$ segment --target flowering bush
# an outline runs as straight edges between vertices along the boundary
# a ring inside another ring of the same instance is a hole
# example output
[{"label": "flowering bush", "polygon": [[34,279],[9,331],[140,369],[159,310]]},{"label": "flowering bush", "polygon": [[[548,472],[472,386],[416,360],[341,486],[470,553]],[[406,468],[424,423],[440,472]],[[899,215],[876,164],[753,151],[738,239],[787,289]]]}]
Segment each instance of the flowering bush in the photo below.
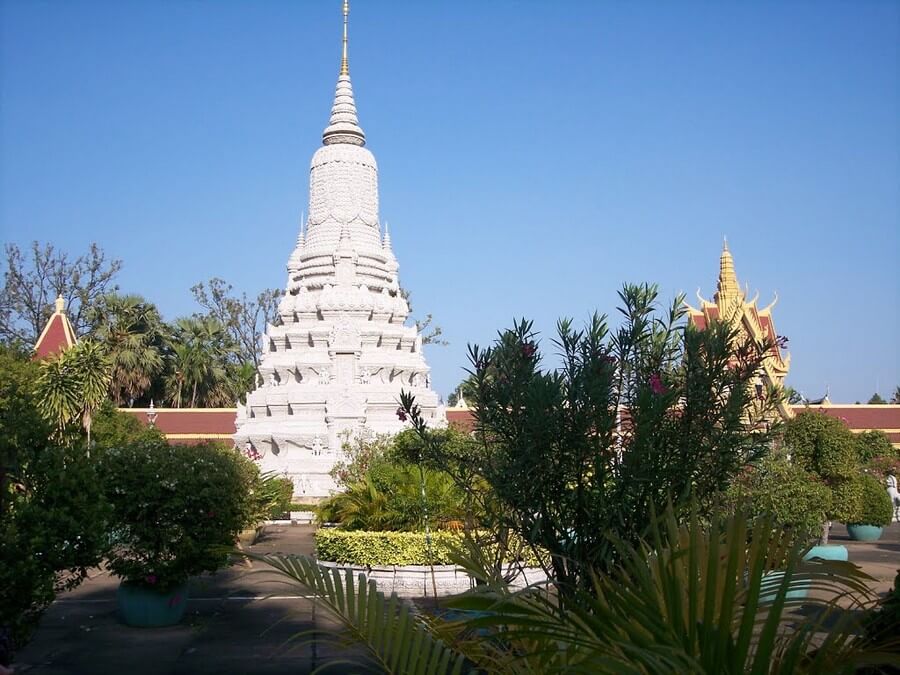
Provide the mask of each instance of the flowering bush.
[{"label": "flowering bush", "polygon": [[617,564],[613,542],[636,542],[652,522],[652,512],[662,513],[669,502],[680,508],[695,503],[706,516],[718,506],[734,476],[769,450],[780,392],[758,393],[753,385],[770,344],[744,338],[728,323],[712,322],[702,331],[686,325],[683,297],[660,309],[657,286],[627,284],[620,293],[622,322],[611,329],[606,317],[595,314],[581,330],[568,319],[560,320],[553,341],[555,366],[544,367],[542,350],[531,322],[523,320],[501,334],[489,348],[469,346],[475,429],[472,446],[452,447],[427,427],[411,395],[401,395],[402,409],[423,441],[422,460],[449,473],[462,491],[479,504],[483,526],[496,533],[513,532],[552,555],[553,572],[561,592],[593,588],[593,575],[611,570]]},{"label": "flowering bush", "polygon": [[163,442],[144,442],[129,447],[109,450],[103,460],[102,467],[107,498],[113,509],[113,526],[116,544],[109,558],[109,569],[126,582],[164,591],[180,585],[191,576],[216,570],[227,562],[226,549],[233,545],[236,535],[244,526],[248,516],[250,483],[247,479],[246,460],[237,453],[213,444],[189,446],[170,446]]}]

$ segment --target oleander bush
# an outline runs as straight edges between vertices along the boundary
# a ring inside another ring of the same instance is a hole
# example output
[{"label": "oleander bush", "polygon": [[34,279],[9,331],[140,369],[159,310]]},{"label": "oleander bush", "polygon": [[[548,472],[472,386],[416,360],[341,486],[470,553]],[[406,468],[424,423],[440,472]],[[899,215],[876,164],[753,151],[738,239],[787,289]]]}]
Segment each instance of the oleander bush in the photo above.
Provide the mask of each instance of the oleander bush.
[{"label": "oleander bush", "polygon": [[[465,535],[458,532],[442,531],[432,532],[430,549],[424,532],[392,532],[350,531],[331,528],[321,528],[316,531],[316,555],[319,560],[351,565],[370,566],[411,565],[453,565],[465,549]],[[527,566],[539,566],[540,562],[530,549],[520,547],[522,551],[522,563]]]},{"label": "oleander bush", "polygon": [[873,476],[866,475],[859,478],[859,491],[858,506],[848,522],[854,524],[871,525],[881,527],[891,524],[893,513],[893,507],[891,499],[882,483]]},{"label": "oleander bush", "polygon": [[470,445],[456,448],[428,427],[412,394],[402,392],[399,416],[410,421],[421,441],[423,462],[446,471],[468,498],[479,505],[481,526],[500,535],[507,530],[550,553],[557,590],[566,597],[574,597],[577,588],[592,593],[595,577],[617,566],[616,542],[636,543],[651,524],[651,513],[673,503],[680,518],[686,504],[694,502],[706,518],[719,508],[735,476],[768,453],[778,429],[776,408],[784,392],[756,387],[761,362],[773,343],[746,338],[727,322],[712,321],[703,331],[687,324],[683,296],[662,306],[657,285],[627,283],[619,293],[621,315],[615,326],[603,315],[595,314],[579,329],[570,319],[560,319],[554,336],[542,343],[531,321],[519,320],[487,347],[469,346],[474,432]]},{"label": "oleander bush", "polygon": [[163,591],[178,586],[191,576],[214,571],[227,563],[227,549],[232,546],[238,533],[245,525],[248,516],[251,484],[248,480],[247,460],[238,453],[214,444],[184,446],[148,441],[127,447],[110,449],[103,458],[101,467],[106,496],[113,509],[112,525],[117,543],[108,560],[109,571],[129,583]]}]

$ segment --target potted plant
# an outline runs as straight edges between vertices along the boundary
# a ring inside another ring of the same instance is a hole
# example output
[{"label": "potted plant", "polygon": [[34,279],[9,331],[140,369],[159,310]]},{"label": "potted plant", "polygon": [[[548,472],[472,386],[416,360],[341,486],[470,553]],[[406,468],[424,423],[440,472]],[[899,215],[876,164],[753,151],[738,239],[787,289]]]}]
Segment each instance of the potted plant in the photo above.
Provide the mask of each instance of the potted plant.
[{"label": "potted plant", "polygon": [[847,522],[858,507],[859,489],[860,484],[857,479],[859,472],[857,441],[852,433],[842,421],[819,412],[807,410],[799,414],[785,425],[784,442],[791,463],[805,471],[829,490],[830,498],[820,511],[825,515],[821,520],[821,533],[818,544],[807,553],[807,557],[834,560],[848,560],[847,547],[829,544],[831,521]]},{"label": "potted plant", "polygon": [[119,610],[125,623],[134,626],[154,626],[171,625],[181,620],[187,602],[189,577],[218,569],[227,563],[227,552],[246,521],[248,490],[243,463],[247,461],[235,452],[215,445],[171,446],[162,441],[150,441],[107,451],[102,461],[105,493],[112,507],[115,544],[108,560],[108,569],[122,580],[118,593]]},{"label": "potted plant", "polygon": [[861,490],[858,509],[851,521],[847,523],[848,534],[852,540],[861,541],[876,541],[881,537],[884,526],[889,524],[892,519],[892,505],[890,497],[881,482],[873,476],[865,475],[860,478]]}]

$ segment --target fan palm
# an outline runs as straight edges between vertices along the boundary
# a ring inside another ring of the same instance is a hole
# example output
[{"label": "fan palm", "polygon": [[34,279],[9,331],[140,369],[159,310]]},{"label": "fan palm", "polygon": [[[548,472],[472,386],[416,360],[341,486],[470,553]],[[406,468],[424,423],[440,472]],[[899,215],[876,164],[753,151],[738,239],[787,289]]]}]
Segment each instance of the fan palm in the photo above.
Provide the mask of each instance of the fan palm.
[{"label": "fan palm", "polygon": [[235,351],[234,345],[221,323],[208,317],[178,318],[173,328],[171,373],[167,379],[168,396],[176,407],[181,407],[186,399],[190,401],[190,407],[210,407],[230,400],[227,387],[227,368]]},{"label": "fan palm", "polygon": [[[681,525],[671,510],[651,528],[650,536],[637,545],[614,542],[619,562],[610,574],[593,578],[594,591],[576,590],[573,602],[560,603],[556,586],[513,592],[485,570],[469,570],[488,583],[447,603],[468,618],[451,621],[416,616],[412,610],[404,610],[394,595],[387,602],[371,582],[354,584],[349,571],[343,583],[336,570],[325,570],[303,556],[265,556],[258,558],[309,591],[347,626],[383,669],[390,673],[449,672],[445,664],[467,663],[482,673],[736,673],[851,672],[862,663],[878,662],[878,654],[864,653],[853,637],[859,626],[850,609],[865,607],[872,600],[865,583],[869,578],[851,564],[802,559],[803,545],[791,532],[776,528],[766,519],[751,526],[743,515],[704,523],[694,516]],[[416,640],[427,647],[418,660],[408,661],[408,646]],[[811,594],[806,600],[792,597],[801,588]],[[436,669],[426,670],[422,663],[439,663]]]},{"label": "fan palm", "polygon": [[164,368],[162,336],[163,336],[162,320],[156,307],[138,295],[120,295],[112,293],[103,297],[92,310],[91,320],[95,326],[94,335],[104,343],[112,361],[113,370],[110,385],[110,393],[117,405],[127,404],[144,395]]}]

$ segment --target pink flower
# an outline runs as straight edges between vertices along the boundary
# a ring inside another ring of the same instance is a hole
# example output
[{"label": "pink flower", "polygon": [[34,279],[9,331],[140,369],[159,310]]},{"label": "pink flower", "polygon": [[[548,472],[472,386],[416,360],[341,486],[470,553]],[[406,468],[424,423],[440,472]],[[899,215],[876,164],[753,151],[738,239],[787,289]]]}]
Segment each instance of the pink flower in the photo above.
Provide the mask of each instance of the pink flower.
[{"label": "pink flower", "polygon": [[402,422],[408,421],[407,420],[407,416],[406,412],[402,407],[398,407],[397,411],[396,412],[398,419]]},{"label": "pink flower", "polygon": [[649,385],[652,392],[657,395],[661,395],[666,393],[668,391],[664,384],[660,375],[655,373],[656,374],[651,375],[649,381]]},{"label": "pink flower", "polygon": [[156,584],[157,580],[157,576],[153,574],[149,574],[151,575],[147,575],[145,579],[148,584],[152,585]]},{"label": "pink flower", "polygon": [[522,355],[527,359],[533,358],[536,352],[536,345],[532,342],[525,342],[521,347]]}]

